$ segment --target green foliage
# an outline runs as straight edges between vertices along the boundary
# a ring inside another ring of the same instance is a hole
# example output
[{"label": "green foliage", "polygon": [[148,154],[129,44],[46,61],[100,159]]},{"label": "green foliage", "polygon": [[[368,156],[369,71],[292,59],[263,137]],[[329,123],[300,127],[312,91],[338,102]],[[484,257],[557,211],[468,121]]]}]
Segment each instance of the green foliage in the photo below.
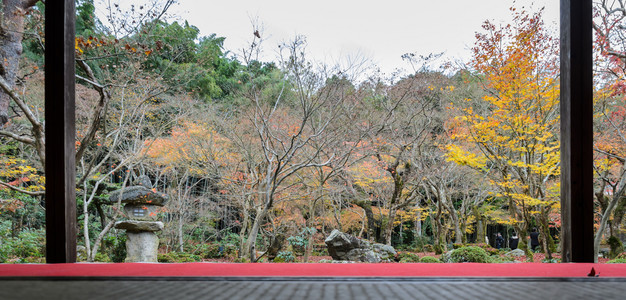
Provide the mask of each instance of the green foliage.
[{"label": "green foliage", "polygon": [[463,244],[461,243],[454,243],[452,246],[453,249],[458,249],[466,245]]},{"label": "green foliage", "polygon": [[440,243],[436,243],[433,247],[435,254],[442,254],[444,252],[445,248],[445,246],[444,245]]},{"label": "green foliage", "polygon": [[304,237],[300,236],[292,236],[286,239],[291,246],[300,247],[306,247],[308,244],[308,239]]},{"label": "green foliage", "polygon": [[96,25],[95,8],[93,0],[76,0],[76,11],[75,30],[77,36],[84,35],[88,35],[93,33]]},{"label": "green foliage", "polygon": [[177,263],[194,262],[198,262],[203,260],[200,256],[192,254],[179,252],[170,252],[168,253],[162,254],[158,254],[157,261],[163,263]]},{"label": "green foliage", "polygon": [[36,258],[41,258],[45,256],[45,231],[42,229],[34,230],[36,229],[28,229],[21,232],[15,237],[11,237],[11,222],[4,220],[6,221],[0,221],[0,263],[3,263],[13,259],[25,259],[29,257]]},{"label": "green foliage", "polygon": [[216,258],[220,258],[224,256],[223,249],[220,252],[220,244],[209,243],[207,244],[201,244],[192,252],[204,258],[209,259]]},{"label": "green foliage", "polygon": [[397,256],[397,260],[401,263],[416,263],[420,261],[420,257],[417,254],[409,252],[399,252]]},{"label": "green foliage", "polygon": [[435,257],[429,256],[424,256],[418,261],[421,263],[440,263],[443,262],[439,259]]},{"label": "green foliage", "polygon": [[609,258],[615,258],[621,253],[625,250],[622,243],[620,239],[614,236],[610,236],[607,241],[607,243],[610,247]]},{"label": "green foliage", "polygon": [[297,260],[296,259],[293,253],[289,251],[282,251],[277,254],[273,261],[277,263],[291,262],[295,262]]},{"label": "green foliage", "polygon": [[479,247],[486,251],[489,255],[496,255],[500,253],[501,251],[497,249],[492,247],[488,244],[482,243],[478,243],[480,244],[474,244],[470,246],[474,246]]},{"label": "green foliage", "polygon": [[127,236],[125,232],[124,231],[120,231],[117,236],[113,236],[113,242],[112,244],[110,257],[112,262],[120,263],[125,261],[126,255],[127,257],[126,246],[126,242]]},{"label": "green foliage", "polygon": [[488,262],[489,254],[483,248],[475,246],[468,246],[452,250],[450,254],[450,262],[456,263],[467,262],[484,263]]},{"label": "green foliage", "polygon": [[432,238],[428,236],[424,235],[420,235],[422,236],[415,236],[411,244],[408,249],[412,250],[413,251],[418,251],[433,252],[431,251],[433,250],[427,251],[426,247],[427,245],[433,247],[430,245],[432,242]]},{"label": "green foliage", "polygon": [[492,255],[488,257],[486,262],[489,263],[510,263],[514,261],[514,259],[515,258],[511,257],[496,255]]},{"label": "green foliage", "polygon": [[112,260],[108,255],[99,252],[98,254],[97,252],[94,258],[94,262],[112,262]]},{"label": "green foliage", "polygon": [[239,257],[233,260],[234,263],[248,263],[250,262],[248,258],[244,257],[239,258]]},{"label": "green foliage", "polygon": [[617,264],[626,264],[626,258],[618,258],[616,259],[610,260],[606,263]]}]

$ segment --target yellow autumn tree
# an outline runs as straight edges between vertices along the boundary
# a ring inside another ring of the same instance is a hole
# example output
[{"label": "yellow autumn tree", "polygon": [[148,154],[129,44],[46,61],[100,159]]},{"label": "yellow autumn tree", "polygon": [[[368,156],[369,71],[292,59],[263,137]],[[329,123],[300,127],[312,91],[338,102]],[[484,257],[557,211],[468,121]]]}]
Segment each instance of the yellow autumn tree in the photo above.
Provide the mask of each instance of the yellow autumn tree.
[{"label": "yellow autumn tree", "polygon": [[[522,236],[526,236],[533,221],[540,225],[544,243],[550,257],[555,247],[549,231],[551,212],[559,209],[559,165],[560,157],[558,133],[559,123],[558,42],[546,28],[542,20],[542,11],[532,14],[512,8],[513,22],[500,28],[489,22],[484,23],[482,33],[478,33],[470,64],[486,95],[478,99],[467,99],[452,107],[459,113],[452,123],[453,140],[447,147],[447,159],[473,168],[488,175],[490,182],[498,191],[496,197],[504,200],[502,207],[508,209],[511,223]],[[525,249],[524,238],[519,248]]]}]

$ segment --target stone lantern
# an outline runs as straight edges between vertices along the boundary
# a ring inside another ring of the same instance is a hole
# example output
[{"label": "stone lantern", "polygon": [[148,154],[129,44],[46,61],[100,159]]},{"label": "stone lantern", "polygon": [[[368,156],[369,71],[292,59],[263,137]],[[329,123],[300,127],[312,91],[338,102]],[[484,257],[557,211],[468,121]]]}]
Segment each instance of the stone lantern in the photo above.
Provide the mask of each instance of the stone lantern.
[{"label": "stone lantern", "polygon": [[109,201],[113,203],[121,202],[124,206],[124,210],[129,219],[116,222],[114,228],[121,229],[127,230],[126,250],[127,250],[126,262],[157,262],[157,252],[159,240],[155,233],[163,229],[163,223],[157,220],[158,210],[167,202],[168,198],[166,194],[156,192],[153,188],[147,176],[143,176],[139,178],[137,185],[127,187],[123,189],[115,191],[110,194]]}]

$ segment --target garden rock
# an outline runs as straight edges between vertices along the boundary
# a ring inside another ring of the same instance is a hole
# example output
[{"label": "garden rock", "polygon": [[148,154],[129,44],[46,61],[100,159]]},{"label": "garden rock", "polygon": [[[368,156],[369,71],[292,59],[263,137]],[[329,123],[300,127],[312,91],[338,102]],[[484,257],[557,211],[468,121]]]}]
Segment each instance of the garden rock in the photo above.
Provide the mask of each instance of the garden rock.
[{"label": "garden rock", "polygon": [[521,257],[525,256],[525,254],[523,250],[519,249],[515,249],[511,251],[510,251],[505,254],[505,256],[512,257]]},{"label": "garden rock", "polygon": [[367,241],[359,239],[351,235],[341,232],[338,230],[333,230],[330,235],[326,238],[325,243],[328,249],[328,253],[332,256],[334,260],[345,261],[368,262],[368,263],[389,262],[393,261],[397,253],[393,247],[381,244],[372,244]]}]

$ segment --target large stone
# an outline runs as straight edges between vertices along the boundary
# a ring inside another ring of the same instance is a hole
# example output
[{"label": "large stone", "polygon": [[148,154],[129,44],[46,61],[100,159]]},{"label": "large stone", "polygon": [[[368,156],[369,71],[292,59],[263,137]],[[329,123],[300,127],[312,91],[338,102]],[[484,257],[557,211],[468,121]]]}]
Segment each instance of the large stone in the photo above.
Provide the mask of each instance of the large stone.
[{"label": "large stone", "polygon": [[351,235],[341,232],[337,230],[333,230],[329,236],[325,240],[329,254],[333,257],[334,260],[366,262],[372,263],[385,262],[389,262],[393,261],[397,253],[393,247],[381,244],[372,244],[367,241],[359,239]]},{"label": "large stone", "polygon": [[116,203],[120,200],[122,204],[150,204],[159,206],[163,206],[167,202],[168,198],[167,194],[160,193],[146,187],[142,186],[132,186],[122,189],[118,190],[111,193],[109,197],[109,203]]},{"label": "large stone", "polygon": [[525,256],[525,252],[521,249],[513,249],[515,250],[510,251],[505,254],[505,256],[512,257],[520,257]]},{"label": "large stone", "polygon": [[161,222],[140,221],[134,220],[126,220],[124,221],[119,221],[115,223],[115,228],[120,229],[124,229],[130,232],[151,232],[163,230],[164,224]]},{"label": "large stone", "polygon": [[158,237],[152,232],[131,232],[127,232],[126,247],[127,254],[125,262],[157,262],[157,253],[159,241]]}]

